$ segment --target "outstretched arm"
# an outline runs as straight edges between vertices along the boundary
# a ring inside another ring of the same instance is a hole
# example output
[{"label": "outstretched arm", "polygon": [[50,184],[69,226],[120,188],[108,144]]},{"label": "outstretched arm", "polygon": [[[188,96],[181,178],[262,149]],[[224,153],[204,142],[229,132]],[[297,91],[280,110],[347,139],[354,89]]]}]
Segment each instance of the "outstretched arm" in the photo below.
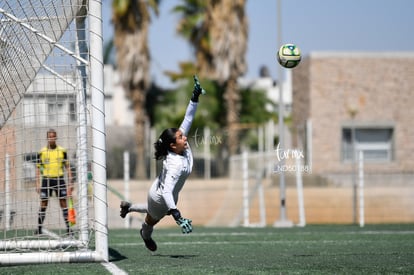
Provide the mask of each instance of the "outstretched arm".
[{"label": "outstretched arm", "polygon": [[182,131],[184,135],[188,135],[188,133],[191,127],[197,109],[199,96],[206,93],[204,89],[201,86],[198,80],[197,76],[194,76],[194,88],[192,96],[188,106],[186,110],[186,113],[183,121],[180,127],[181,132]]},{"label": "outstretched arm", "polygon": [[187,107],[186,113],[184,119],[181,124],[180,128],[179,128],[184,135],[187,136],[192,124],[193,120],[194,119],[198,104],[197,102],[190,101]]},{"label": "outstretched arm", "polygon": [[173,168],[166,171],[165,177],[163,181],[162,195],[166,204],[169,209],[167,215],[172,215],[178,226],[180,226],[183,234],[187,234],[192,232],[192,227],[191,220],[186,218],[182,217],[180,212],[177,208],[175,200],[174,201],[173,190],[178,178],[178,174],[180,174],[180,170],[178,166],[174,167],[176,168],[170,167]]}]

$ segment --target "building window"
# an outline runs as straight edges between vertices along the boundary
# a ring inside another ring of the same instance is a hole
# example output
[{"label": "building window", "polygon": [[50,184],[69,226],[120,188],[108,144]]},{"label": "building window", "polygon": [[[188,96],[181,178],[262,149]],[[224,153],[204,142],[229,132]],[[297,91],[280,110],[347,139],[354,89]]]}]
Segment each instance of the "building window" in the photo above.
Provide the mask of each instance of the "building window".
[{"label": "building window", "polygon": [[347,127],[342,128],[342,161],[347,162],[353,160],[353,135],[355,138],[355,148],[356,152],[362,151],[364,156],[364,161],[373,162],[390,162],[393,158],[393,135],[394,131],[393,127],[364,127],[356,126],[355,128]]},{"label": "building window", "polygon": [[72,102],[71,102],[70,101],[69,106],[70,122],[76,122],[77,120],[77,116],[76,103]]},{"label": "building window", "polygon": [[62,115],[61,115],[64,111],[64,106],[63,102],[59,101],[61,102],[49,102],[48,105],[48,123],[52,124],[54,123],[65,122],[60,120],[62,120]]}]

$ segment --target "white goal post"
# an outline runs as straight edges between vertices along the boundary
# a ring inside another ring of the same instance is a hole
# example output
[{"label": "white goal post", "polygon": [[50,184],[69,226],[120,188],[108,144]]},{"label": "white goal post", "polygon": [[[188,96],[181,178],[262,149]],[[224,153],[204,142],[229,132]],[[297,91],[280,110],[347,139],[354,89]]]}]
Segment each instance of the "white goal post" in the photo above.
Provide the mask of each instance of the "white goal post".
[{"label": "white goal post", "polygon": [[[108,247],[106,161],[102,45],[102,0],[21,0],[17,1],[0,1],[0,266],[18,264],[68,262],[108,261]],[[49,198],[41,234],[37,234],[40,199],[35,187],[38,152],[47,144],[46,131],[52,128],[57,132],[57,143],[66,149],[74,181],[74,207],[76,211],[76,224],[67,229],[68,221],[64,214],[67,209],[60,206],[58,198],[54,195]]]}]

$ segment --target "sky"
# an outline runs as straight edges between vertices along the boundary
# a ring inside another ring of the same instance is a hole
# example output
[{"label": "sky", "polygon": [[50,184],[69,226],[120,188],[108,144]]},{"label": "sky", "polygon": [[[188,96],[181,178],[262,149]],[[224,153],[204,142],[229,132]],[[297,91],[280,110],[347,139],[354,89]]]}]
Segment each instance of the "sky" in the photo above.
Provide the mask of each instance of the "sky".
[{"label": "sky", "polygon": [[[248,69],[244,77],[251,79],[258,77],[260,67],[264,66],[268,68],[273,79],[278,79],[279,68],[276,59],[276,53],[280,45],[286,43],[294,43],[300,48],[304,58],[312,52],[327,51],[356,52],[405,51],[414,52],[414,0],[280,0],[281,15],[278,19],[278,0],[246,0],[246,10],[249,23],[248,46],[246,56]],[[152,61],[151,68],[152,80],[162,87],[170,88],[175,85],[162,73],[167,70],[178,71],[178,62],[194,60],[192,49],[184,39],[177,35],[175,29],[179,19],[178,15],[171,12],[173,7],[181,2],[177,0],[162,0],[160,7],[160,13],[158,17],[153,17],[150,29],[149,40]],[[113,26],[111,22],[111,6],[112,0],[103,0],[104,43],[111,39],[113,35]],[[277,33],[279,19],[281,23],[281,34]]]}]

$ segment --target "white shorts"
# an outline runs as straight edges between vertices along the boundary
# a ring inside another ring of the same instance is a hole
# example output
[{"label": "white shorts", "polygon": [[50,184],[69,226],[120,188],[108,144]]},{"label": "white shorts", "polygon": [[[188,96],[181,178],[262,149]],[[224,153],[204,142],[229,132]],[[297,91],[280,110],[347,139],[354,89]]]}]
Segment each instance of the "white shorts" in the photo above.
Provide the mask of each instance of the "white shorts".
[{"label": "white shorts", "polygon": [[153,218],[157,220],[161,220],[166,214],[167,216],[168,208],[168,207],[165,202],[164,199],[161,194],[157,191],[158,183],[158,178],[157,178],[152,185],[149,191],[147,199],[148,207],[148,214]]}]

